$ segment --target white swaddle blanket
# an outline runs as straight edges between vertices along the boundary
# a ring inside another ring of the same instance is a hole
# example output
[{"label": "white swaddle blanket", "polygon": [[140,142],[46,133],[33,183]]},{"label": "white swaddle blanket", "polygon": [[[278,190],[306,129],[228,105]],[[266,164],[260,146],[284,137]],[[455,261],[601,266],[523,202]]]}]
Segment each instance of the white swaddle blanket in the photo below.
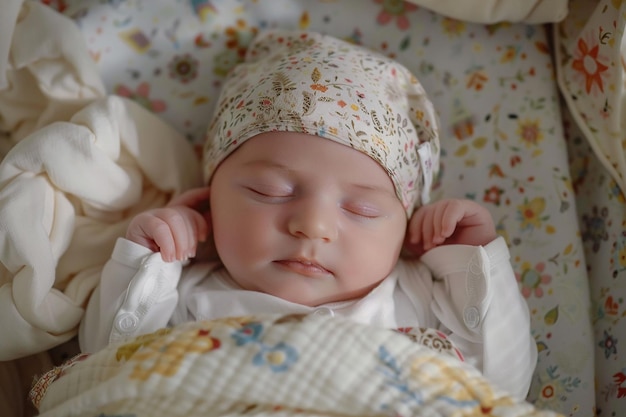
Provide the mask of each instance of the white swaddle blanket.
[{"label": "white swaddle blanket", "polygon": [[4,149],[11,149],[0,165],[0,257],[3,267],[0,271],[0,326],[4,335],[0,340],[0,362],[43,351],[70,339],[75,333],[83,312],[82,308],[97,283],[99,271],[109,256],[115,239],[124,233],[128,221],[137,211],[164,204],[173,194],[197,184],[200,178],[197,159],[190,145],[180,134],[137,104],[119,97],[107,97],[78,30],[71,21],[36,3],[28,2],[18,8],[7,7],[5,16],[15,16],[13,41],[8,51],[0,51],[0,127],[4,132]]}]

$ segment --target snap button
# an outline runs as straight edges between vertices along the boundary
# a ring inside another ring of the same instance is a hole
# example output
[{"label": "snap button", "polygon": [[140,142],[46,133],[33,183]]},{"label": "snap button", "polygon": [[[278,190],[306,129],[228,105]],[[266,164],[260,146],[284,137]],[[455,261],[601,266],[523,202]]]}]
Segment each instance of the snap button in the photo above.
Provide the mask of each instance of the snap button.
[{"label": "snap button", "polygon": [[322,308],[317,309],[313,314],[317,316],[324,317],[330,317],[334,316],[334,312],[330,309],[326,307],[322,307]]},{"label": "snap button", "polygon": [[479,311],[477,307],[471,306],[473,307],[469,307],[464,310],[464,315],[463,320],[467,327],[472,329],[477,327],[479,325],[480,321],[480,316]]},{"label": "snap button", "polygon": [[116,319],[115,326],[117,330],[123,333],[128,333],[133,331],[139,324],[139,320],[137,316],[133,313],[123,313]]}]

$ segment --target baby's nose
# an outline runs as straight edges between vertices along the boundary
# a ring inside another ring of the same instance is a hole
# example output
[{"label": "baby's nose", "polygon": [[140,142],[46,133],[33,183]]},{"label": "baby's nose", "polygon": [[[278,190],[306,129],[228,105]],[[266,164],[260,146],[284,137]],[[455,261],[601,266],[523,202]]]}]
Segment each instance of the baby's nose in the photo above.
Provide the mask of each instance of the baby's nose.
[{"label": "baby's nose", "polygon": [[313,199],[308,201],[304,201],[296,207],[294,207],[294,212],[290,217],[288,227],[290,234],[297,237],[312,239],[319,239],[328,242],[336,240],[338,236],[338,232],[336,207],[323,199],[323,198]]}]

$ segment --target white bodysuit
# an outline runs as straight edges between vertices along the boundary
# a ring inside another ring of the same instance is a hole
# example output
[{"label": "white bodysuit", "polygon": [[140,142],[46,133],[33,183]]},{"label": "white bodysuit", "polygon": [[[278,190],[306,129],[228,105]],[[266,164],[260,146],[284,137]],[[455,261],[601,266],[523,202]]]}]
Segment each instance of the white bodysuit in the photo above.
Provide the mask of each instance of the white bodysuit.
[{"label": "white bodysuit", "polygon": [[164,263],[160,254],[122,238],[117,241],[111,258],[104,267],[100,283],[91,298],[79,332],[81,351],[94,352],[112,342],[154,331],[162,327],[188,321],[267,313],[294,314],[317,314],[345,317],[358,322],[387,328],[428,327],[442,330],[462,353],[466,361],[478,368],[489,381],[519,398],[526,398],[537,359],[536,344],[530,332],[530,319],[527,305],[520,293],[509,259],[509,252],[504,239],[498,238],[486,246],[446,245],[430,250],[417,261],[400,260],[389,276],[364,298],[312,307],[296,304],[268,294],[241,289],[230,278],[227,272],[215,264],[199,263],[185,266],[180,262]]}]

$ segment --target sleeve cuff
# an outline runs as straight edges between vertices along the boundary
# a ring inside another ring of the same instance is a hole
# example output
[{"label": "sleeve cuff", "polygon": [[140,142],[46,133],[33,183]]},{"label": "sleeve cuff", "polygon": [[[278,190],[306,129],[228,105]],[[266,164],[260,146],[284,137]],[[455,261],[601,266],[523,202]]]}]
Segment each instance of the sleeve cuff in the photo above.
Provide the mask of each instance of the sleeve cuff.
[{"label": "sleeve cuff", "polygon": [[[443,245],[430,250],[424,254],[420,259],[432,272],[436,279],[453,274],[466,271],[469,261],[477,252],[481,252],[480,246],[462,245]],[[510,255],[504,237],[498,237],[490,243],[482,247],[492,266],[501,262],[508,262]]]},{"label": "sleeve cuff", "polygon": [[124,238],[118,238],[111,256],[113,260],[125,266],[137,269],[139,268],[146,257],[155,253],[151,250],[141,245]]},{"label": "sleeve cuff", "polygon": [[[455,245],[448,245],[436,248],[424,255],[423,261],[431,270],[436,281],[434,289],[434,303],[433,308],[440,319],[444,324],[456,333],[464,332],[458,324],[462,323],[466,330],[479,335],[482,330],[482,325],[493,294],[493,282],[494,276],[500,277],[504,268],[510,269],[508,248],[505,241],[502,237],[498,237],[487,245],[483,246]],[[457,319],[451,317],[448,311],[456,311]],[[466,338],[471,338],[466,333]]]}]

